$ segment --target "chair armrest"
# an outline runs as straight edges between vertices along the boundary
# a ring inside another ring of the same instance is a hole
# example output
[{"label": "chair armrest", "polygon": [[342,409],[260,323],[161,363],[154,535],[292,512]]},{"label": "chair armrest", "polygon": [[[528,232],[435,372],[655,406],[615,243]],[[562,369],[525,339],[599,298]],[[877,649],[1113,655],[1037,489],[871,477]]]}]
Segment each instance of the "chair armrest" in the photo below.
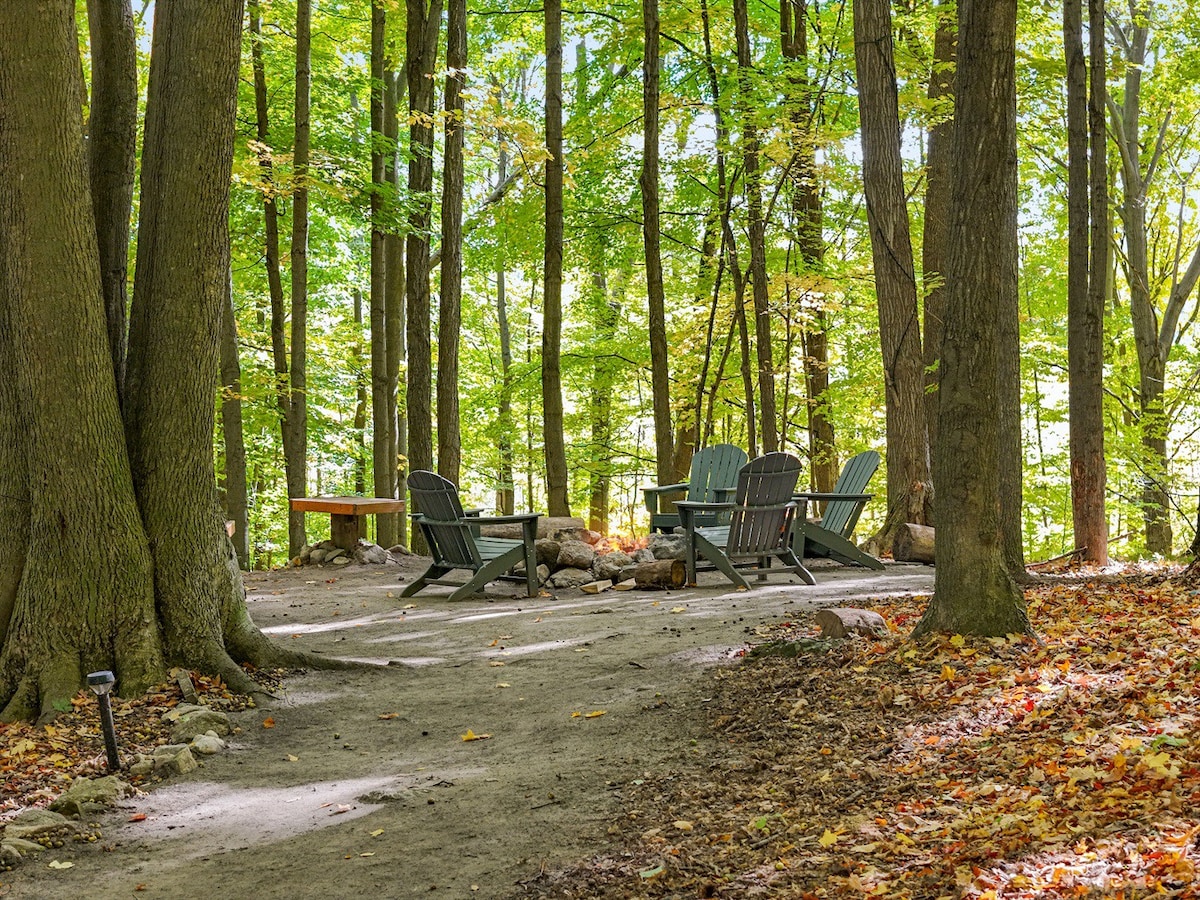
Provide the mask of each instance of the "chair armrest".
[{"label": "chair armrest", "polygon": [[716,511],[729,510],[737,508],[737,504],[732,501],[717,502],[697,501],[683,501],[676,501],[676,508],[684,508],[694,511]]},{"label": "chair armrest", "polygon": [[498,516],[491,516],[487,517],[475,515],[471,516],[471,525],[495,525],[502,524],[523,523],[527,521],[535,521],[543,514],[537,513],[529,513],[527,514],[521,514]]},{"label": "chair armrest", "polygon": [[798,500],[815,501],[821,502],[841,500],[862,501],[867,501],[873,498],[874,494],[857,494],[826,492],[794,492],[793,497]]},{"label": "chair armrest", "polygon": [[650,494],[654,494],[673,491],[685,490],[689,487],[689,483],[679,483],[679,484],[651,486],[643,488],[643,493]]}]

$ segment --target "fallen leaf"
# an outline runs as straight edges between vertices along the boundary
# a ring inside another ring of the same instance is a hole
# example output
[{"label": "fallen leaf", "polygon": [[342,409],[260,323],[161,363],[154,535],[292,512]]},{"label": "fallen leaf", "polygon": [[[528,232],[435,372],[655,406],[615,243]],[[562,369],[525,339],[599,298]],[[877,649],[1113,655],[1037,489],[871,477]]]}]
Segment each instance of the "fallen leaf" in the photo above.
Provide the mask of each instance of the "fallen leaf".
[{"label": "fallen leaf", "polygon": [[49,863],[49,868],[56,869],[68,869],[74,867],[74,862],[54,860]]},{"label": "fallen leaf", "polygon": [[139,822],[147,820],[147,814],[143,813],[137,813],[130,816],[127,821],[130,822]]},{"label": "fallen leaf", "polygon": [[262,728],[274,728],[276,723],[273,717],[269,717],[262,721]]},{"label": "fallen leaf", "polygon": [[828,829],[827,828],[817,842],[824,848],[828,848],[838,842],[838,836]]},{"label": "fallen leaf", "polygon": [[389,720],[397,718],[399,714],[395,712],[378,714],[378,719],[383,720]]},{"label": "fallen leaf", "polygon": [[299,757],[292,754],[288,754],[286,758],[289,762],[294,762],[298,761]]},{"label": "fallen leaf", "polygon": [[681,613],[686,611],[686,607],[682,606],[678,606],[671,609],[671,613]]},{"label": "fallen leaf", "polygon": [[500,682],[496,684],[496,688],[507,688],[511,686],[510,683],[504,682]]},{"label": "fallen leaf", "polygon": [[492,735],[487,733],[477,734],[470,729],[468,729],[466,733],[461,736],[462,740],[466,742],[490,739]]},{"label": "fallen leaf", "polygon": [[605,715],[607,711],[605,710],[595,710],[585,714],[584,718],[589,718],[587,719],[596,718]]},{"label": "fallen leaf", "polygon": [[380,828],[370,833],[371,837],[376,837],[380,836],[385,833],[384,829]]}]

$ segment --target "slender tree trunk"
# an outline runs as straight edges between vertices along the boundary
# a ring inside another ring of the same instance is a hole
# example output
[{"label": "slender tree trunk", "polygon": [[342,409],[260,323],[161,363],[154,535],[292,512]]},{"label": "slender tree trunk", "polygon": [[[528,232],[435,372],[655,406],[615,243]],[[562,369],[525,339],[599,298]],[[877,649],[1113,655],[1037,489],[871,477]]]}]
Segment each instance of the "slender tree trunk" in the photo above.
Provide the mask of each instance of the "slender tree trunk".
[{"label": "slender tree trunk", "polygon": [[[405,499],[407,492],[407,478],[408,435],[407,420],[400,407],[400,374],[406,365],[406,300],[405,245],[404,236],[392,228],[384,236],[385,268],[387,358],[387,418],[392,432],[393,464],[395,475],[395,496]],[[406,83],[394,69],[394,64],[390,57],[385,59],[384,134],[388,151],[385,161],[385,177],[394,206],[400,193],[398,136],[399,126],[397,111],[404,96]],[[395,515],[392,534],[397,543],[407,546],[407,516]]]},{"label": "slender tree trunk", "polygon": [[778,417],[775,398],[773,352],[765,242],[765,227],[762,208],[762,189],[759,162],[760,151],[757,125],[754,119],[757,105],[754,101],[753,66],[749,36],[747,0],[734,0],[733,5],[739,79],[739,100],[741,112],[744,177],[747,206],[750,265],[749,273],[754,307],[755,341],[757,362],[758,408],[764,453],[778,450]]},{"label": "slender tree trunk", "polygon": [[[953,110],[957,37],[954,8],[947,0],[940,0],[937,7],[933,62],[927,94],[936,120],[928,132],[924,223],[922,251],[924,301],[923,322],[923,355],[925,367],[925,398],[928,447],[934,446],[940,421],[938,388],[945,302],[945,268],[948,251],[947,238],[952,186],[951,178],[954,123]],[[934,524],[930,515],[926,524]]]},{"label": "slender tree trunk", "polygon": [[959,46],[952,204],[947,265],[947,301],[940,387],[943,420],[934,459],[937,485],[938,557],[934,597],[913,635],[945,631],[993,636],[1031,632],[1024,599],[1010,574],[1001,519],[1001,428],[1008,426],[996,402],[1003,353],[1017,350],[999,346],[1006,333],[995,314],[997,298],[1005,309],[1017,293],[1016,100],[1015,71],[1016,0],[959,0]]},{"label": "slender tree trunk", "polygon": [[[924,525],[929,517],[924,505],[910,500],[929,496],[930,469],[924,399],[925,374],[921,346],[916,284],[903,178],[891,15],[888,0],[857,0],[853,13],[862,136],[864,185],[874,264],[885,385],[888,511],[905,509],[907,516],[889,516],[889,523],[913,522]],[[891,535],[887,530],[877,538],[885,551],[890,545]]]},{"label": "slender tree trunk", "polygon": [[[436,64],[442,5],[441,0],[407,0],[406,67],[409,101],[409,148],[408,186],[410,199],[406,253],[406,320],[408,375],[406,393],[409,450],[408,471],[433,469],[431,311],[430,284],[430,244],[433,160],[434,71]],[[424,548],[419,532],[413,531],[412,549],[420,553]]]},{"label": "slender tree trunk", "polygon": [[543,290],[542,379],[544,447],[546,463],[548,511],[551,516],[570,516],[568,473],[565,446],[561,362],[563,231],[563,190],[562,87],[561,0],[548,0],[544,5],[545,15],[546,88],[545,117],[547,158],[545,166],[545,236]]},{"label": "slender tree trunk", "polygon": [[[1089,123],[1087,72],[1083,41],[1083,0],[1065,0],[1063,16],[1064,50],[1067,67],[1068,202],[1068,346],[1071,482],[1075,546],[1088,548],[1085,557],[1090,563],[1107,563],[1107,525],[1105,513],[1105,484],[1103,402],[1103,331],[1104,295],[1091,292],[1089,284],[1090,236],[1089,228],[1090,170],[1088,157]],[[1099,152],[1104,155],[1104,143]]]},{"label": "slender tree trunk", "polygon": [[[386,26],[386,12],[382,3],[373,0],[371,11],[371,87],[370,102],[372,191],[370,199],[371,226],[370,251],[371,393],[373,431],[372,446],[374,496],[388,498],[396,497],[396,464],[395,431],[392,416],[395,401],[388,395],[392,389],[390,366],[391,357],[387,329],[387,278],[386,233],[382,217],[384,208],[385,158],[388,152],[384,133],[386,78],[384,41]],[[376,524],[378,544],[388,548],[396,543],[396,515],[378,515]]]},{"label": "slender tree trunk", "polygon": [[651,364],[651,385],[655,434],[657,479],[659,484],[671,484],[673,474],[673,438],[671,422],[671,402],[659,215],[659,25],[657,0],[642,0],[644,48],[643,61],[643,162],[640,179],[643,213],[643,231],[648,299],[648,327]]},{"label": "slender tree trunk", "polygon": [[123,394],[127,336],[126,332],[127,276],[131,210],[135,176],[138,108],[136,32],[130,0],[88,0],[92,84],[88,137],[91,195],[96,224],[109,344],[114,366],[119,400]]},{"label": "slender tree trunk", "polygon": [[456,484],[460,480],[461,459],[461,438],[459,412],[459,336],[462,324],[462,302],[463,250],[462,246],[464,177],[464,97],[467,56],[466,0],[448,0],[447,35],[447,71],[444,102],[445,118],[441,215],[442,251],[437,380],[438,472]]},{"label": "slender tree trunk", "polygon": [[[355,374],[355,402],[353,423],[355,452],[354,460],[355,492],[365,496],[367,481],[367,466],[366,462],[368,454],[366,428],[368,417],[367,412],[370,400],[362,340],[355,340],[352,358]],[[356,287],[353,291],[353,314],[358,334],[363,334],[363,299],[361,290]]]},{"label": "slender tree trunk", "polygon": [[236,315],[233,301],[232,272],[226,278],[220,332],[221,414],[225,461],[224,478],[224,508],[227,519],[233,523],[232,544],[241,570],[250,569],[248,499],[246,457],[243,432],[241,370],[239,356]]}]

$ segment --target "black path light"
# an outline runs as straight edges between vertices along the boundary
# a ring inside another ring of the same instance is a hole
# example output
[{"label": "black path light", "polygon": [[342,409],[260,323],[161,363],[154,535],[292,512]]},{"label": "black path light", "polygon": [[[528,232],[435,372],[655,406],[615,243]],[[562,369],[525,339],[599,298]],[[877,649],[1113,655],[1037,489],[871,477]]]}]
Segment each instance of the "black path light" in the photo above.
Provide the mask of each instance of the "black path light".
[{"label": "black path light", "polygon": [[120,763],[117,749],[114,722],[109,695],[115,683],[115,677],[113,672],[106,670],[87,674],[87,683],[90,689],[98,696],[102,729],[104,737],[107,757],[107,766],[110,773],[120,769]]}]

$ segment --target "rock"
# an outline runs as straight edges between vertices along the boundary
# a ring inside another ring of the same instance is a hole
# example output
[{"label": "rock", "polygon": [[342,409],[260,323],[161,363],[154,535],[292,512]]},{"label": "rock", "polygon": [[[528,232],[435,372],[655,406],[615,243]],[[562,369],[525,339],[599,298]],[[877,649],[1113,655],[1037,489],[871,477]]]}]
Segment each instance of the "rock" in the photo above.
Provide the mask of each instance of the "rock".
[{"label": "rock", "polygon": [[395,564],[395,561],[389,551],[376,544],[361,540],[354,554],[355,560],[362,564],[373,565]]},{"label": "rock", "polygon": [[223,712],[202,707],[198,710],[190,712],[180,717],[171,732],[170,739],[173,744],[186,744],[193,740],[197,735],[201,735],[211,730],[219,736],[230,734],[232,730],[228,715]]},{"label": "rock", "polygon": [[581,525],[560,529],[552,535],[554,539],[561,542],[572,541],[580,541],[592,546],[598,544],[602,536],[597,532],[587,529]]},{"label": "rock", "polygon": [[590,569],[595,557],[595,548],[590,544],[577,540],[567,540],[562,542],[557,560],[557,567],[564,568]]},{"label": "rock", "polygon": [[853,608],[829,608],[818,611],[814,618],[819,627],[823,638],[843,638],[852,633],[872,637],[885,636],[888,632],[886,623],[882,616],[876,612]]},{"label": "rock", "polygon": [[631,578],[621,581],[613,586],[613,590],[623,591],[634,590],[637,586],[636,579],[631,577]]},{"label": "rock", "polygon": [[593,565],[593,569],[599,579],[618,580],[622,570],[633,563],[632,557],[621,551],[613,551],[597,557]]},{"label": "rock", "polygon": [[6,841],[14,839],[25,839],[67,827],[72,827],[72,823],[61,813],[43,809],[30,809],[20,813],[8,823],[4,831],[4,836]]},{"label": "rock", "polygon": [[593,581],[593,576],[589,569],[565,568],[557,571],[549,577],[549,582],[553,587],[565,588],[578,587]]},{"label": "rock", "polygon": [[73,816],[82,816],[86,808],[115,806],[120,799],[132,793],[132,787],[113,774],[99,778],[92,779],[80,777],[74,780],[68,790],[53,801],[50,805],[50,810]]},{"label": "rock", "polygon": [[338,566],[342,566],[350,564],[353,561],[348,556],[343,555],[332,559],[332,564]]},{"label": "rock", "polygon": [[550,569],[548,565],[543,564],[537,566],[536,573],[539,585],[547,582],[550,577],[551,573]]},{"label": "rock", "polygon": [[198,768],[198,764],[189,747],[185,745],[165,745],[154,749],[154,769],[157,773],[180,775],[185,774]]},{"label": "rock", "polygon": [[597,594],[613,587],[613,582],[610,580],[601,580],[588,583],[581,586],[583,592],[591,594]]},{"label": "rock", "polygon": [[41,844],[18,838],[6,838],[0,845],[0,859],[7,863],[17,862],[31,854],[39,853],[48,848]]},{"label": "rock", "polygon": [[[538,518],[536,535],[537,539],[550,538],[558,531],[563,529],[578,528],[583,529],[584,524],[583,520],[577,517],[555,517],[542,515]],[[523,526],[519,523],[496,525],[485,525],[480,528],[482,536],[521,539],[523,535]]]},{"label": "rock", "polygon": [[325,555],[325,550],[315,549],[310,551],[308,558],[308,560],[312,565],[320,564],[324,561]]},{"label": "rock", "polygon": [[195,736],[192,740],[189,746],[193,754],[210,755],[217,753],[226,748],[226,744],[215,732],[211,730],[205,733]]},{"label": "rock", "polygon": [[386,551],[394,557],[405,556],[410,556],[414,555],[407,547],[401,544],[395,544]]},{"label": "rock", "polygon": [[185,703],[178,704],[166,713],[162,714],[162,720],[171,723],[176,722],[188,714],[208,710],[208,707],[197,703]]},{"label": "rock", "polygon": [[631,555],[635,563],[654,562],[655,557],[652,551],[647,548],[641,548]]},{"label": "rock", "polygon": [[302,549],[298,557],[302,564],[309,562],[313,548],[309,545],[306,544]]},{"label": "rock", "polygon": [[686,537],[682,535],[668,534],[652,534],[649,539],[648,548],[654,559],[684,559],[686,552]]},{"label": "rock", "polygon": [[126,771],[130,776],[137,777],[144,777],[153,773],[154,765],[152,757],[140,753],[135,755],[135,761],[128,766]]},{"label": "rock", "polygon": [[539,564],[543,564],[549,567],[553,567],[557,562],[561,547],[560,542],[548,539],[540,539],[535,542],[535,547],[536,557]]}]

